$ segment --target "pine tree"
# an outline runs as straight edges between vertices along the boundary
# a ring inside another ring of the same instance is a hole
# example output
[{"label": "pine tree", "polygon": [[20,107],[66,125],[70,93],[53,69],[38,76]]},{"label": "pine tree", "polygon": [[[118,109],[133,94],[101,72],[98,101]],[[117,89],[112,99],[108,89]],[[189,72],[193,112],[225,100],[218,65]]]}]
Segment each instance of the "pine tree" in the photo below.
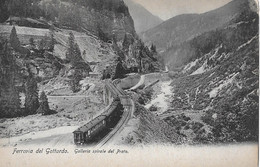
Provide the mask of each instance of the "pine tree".
[{"label": "pine tree", "polygon": [[152,44],[150,50],[154,53],[158,52],[156,50],[156,46]]},{"label": "pine tree", "polygon": [[68,46],[66,54],[66,60],[67,58],[70,62],[72,58],[72,55],[74,55],[74,48],[75,38],[72,32],[70,32],[69,35],[68,42]]},{"label": "pine tree", "polygon": [[17,75],[17,70],[15,62],[15,58],[13,54],[11,54],[10,47],[10,46],[7,41],[3,41],[5,42],[0,42],[0,93],[0,118],[7,117],[12,117],[19,116],[21,115],[20,111],[20,102],[19,93],[16,88],[15,85],[15,79]]},{"label": "pine tree", "polygon": [[144,58],[143,51],[141,50],[139,50],[138,60],[139,58],[138,62],[139,60],[139,72],[143,72],[143,56]]},{"label": "pine tree", "polygon": [[55,41],[53,33],[51,33],[51,39],[49,45],[49,51],[53,52],[54,50]]},{"label": "pine tree", "polygon": [[121,60],[119,60],[116,67],[115,73],[113,79],[112,77],[113,80],[119,78],[124,78],[126,73],[127,73],[122,64]]},{"label": "pine tree", "polygon": [[128,50],[130,43],[129,45],[129,40],[127,36],[127,34],[125,34],[124,39],[122,44],[123,48],[123,50]]},{"label": "pine tree", "polygon": [[77,92],[81,89],[80,88],[79,82],[83,77],[82,71],[87,70],[89,70],[85,68],[89,68],[88,64],[84,62],[83,58],[82,58],[80,49],[78,45],[75,41],[75,37],[74,37],[73,33],[70,33],[69,39],[68,42],[68,46],[66,54],[66,58],[72,65],[72,67],[74,70],[70,84],[73,92]]},{"label": "pine tree", "polygon": [[82,78],[81,72],[77,70],[75,70],[71,81],[71,89],[73,93],[75,93],[79,91],[80,91],[80,87],[79,83]]},{"label": "pine tree", "polygon": [[103,41],[106,42],[109,40],[107,36],[101,28],[99,24],[97,27],[97,29],[99,38]]},{"label": "pine tree", "polygon": [[20,42],[18,36],[17,38],[17,34],[15,26],[14,25],[11,31],[10,38],[10,43],[12,48],[13,46],[13,49],[17,50],[20,46]]},{"label": "pine tree", "polygon": [[10,13],[9,14],[8,7],[8,0],[1,0],[0,3],[1,1],[0,9],[1,13],[0,18],[0,23],[1,23],[5,22],[8,18]]},{"label": "pine tree", "polygon": [[37,110],[39,107],[38,92],[37,87],[37,83],[33,75],[29,70],[29,75],[26,82],[25,89],[26,90],[25,97],[25,106],[26,114],[31,115],[31,114],[35,114]]},{"label": "pine tree", "polygon": [[38,48],[40,51],[44,50],[45,44],[44,39],[41,39],[38,44]]},{"label": "pine tree", "polygon": [[68,40],[68,46],[66,54],[66,59],[73,64],[75,64],[75,63],[83,61],[83,57],[82,59],[80,49],[78,45],[75,41],[75,38],[72,32],[70,32]]},{"label": "pine tree", "polygon": [[79,47],[77,43],[75,43],[74,46],[74,55],[73,62],[79,62],[83,61],[83,58],[81,56],[81,52]]},{"label": "pine tree", "polygon": [[44,52],[44,50],[48,49],[49,46],[48,43],[49,45],[48,41],[49,39],[47,35],[45,35],[44,38],[41,39],[38,44],[38,49],[43,52]]},{"label": "pine tree", "polygon": [[34,38],[30,38],[29,40],[29,44],[32,46],[35,46]]},{"label": "pine tree", "polygon": [[82,54],[84,56],[86,56],[86,50],[84,50]]},{"label": "pine tree", "polygon": [[39,113],[43,115],[50,115],[51,113],[51,111],[49,107],[48,100],[48,99],[44,91],[42,91],[40,96],[39,103],[40,101],[40,106],[37,111],[37,113]]}]

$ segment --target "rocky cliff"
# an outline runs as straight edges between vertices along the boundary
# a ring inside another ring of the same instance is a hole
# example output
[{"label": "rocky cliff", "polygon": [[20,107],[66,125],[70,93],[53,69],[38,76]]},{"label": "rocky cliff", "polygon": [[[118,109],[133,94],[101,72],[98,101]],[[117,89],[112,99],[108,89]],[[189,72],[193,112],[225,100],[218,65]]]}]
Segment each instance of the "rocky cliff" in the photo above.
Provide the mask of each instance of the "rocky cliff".
[{"label": "rocky cliff", "polygon": [[118,39],[122,40],[126,32],[135,36],[134,24],[128,10],[123,1],[119,0],[88,0],[84,1],[78,0],[74,1],[68,0],[54,0],[50,1],[46,0],[42,0],[18,1],[12,0],[5,2],[8,12],[5,10],[1,10],[2,14],[7,14],[10,16],[14,16],[17,18],[9,19],[10,22],[15,22],[21,25],[30,26],[42,26],[43,29],[46,25],[50,25],[50,21],[56,26],[63,28],[72,29],[82,31],[89,31],[97,35],[100,33],[104,33],[108,39],[112,39],[113,33]]},{"label": "rocky cliff", "polygon": [[131,0],[124,0],[129,9],[129,11],[134,21],[135,29],[138,34],[139,34],[142,32],[144,32],[158,25],[163,22],[158,16],[155,16],[142,6]]}]

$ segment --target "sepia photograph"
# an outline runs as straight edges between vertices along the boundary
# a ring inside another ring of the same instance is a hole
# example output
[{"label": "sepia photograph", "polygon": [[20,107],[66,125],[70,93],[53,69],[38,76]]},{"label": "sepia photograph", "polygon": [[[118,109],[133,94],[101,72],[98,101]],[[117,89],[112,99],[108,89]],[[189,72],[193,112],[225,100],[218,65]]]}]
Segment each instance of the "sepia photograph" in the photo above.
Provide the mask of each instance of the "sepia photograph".
[{"label": "sepia photograph", "polygon": [[0,0],[0,166],[7,167],[54,167],[78,166],[91,167],[111,166],[184,167],[254,167],[258,166],[259,136],[259,0],[254,0]]}]

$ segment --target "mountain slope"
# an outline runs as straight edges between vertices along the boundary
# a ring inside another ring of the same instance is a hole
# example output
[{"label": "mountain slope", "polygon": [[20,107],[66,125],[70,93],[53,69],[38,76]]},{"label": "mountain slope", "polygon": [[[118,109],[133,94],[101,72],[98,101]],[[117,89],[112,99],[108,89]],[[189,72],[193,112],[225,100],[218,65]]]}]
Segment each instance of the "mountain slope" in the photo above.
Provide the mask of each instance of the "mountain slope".
[{"label": "mountain slope", "polygon": [[[231,52],[223,52],[224,44],[217,47],[209,53],[200,58],[195,60],[187,65],[182,72],[186,75],[176,79],[172,82],[172,86],[174,87],[170,110],[165,113],[166,117],[165,120],[170,124],[178,128],[179,132],[188,138],[193,143],[205,143],[228,142],[243,142],[247,141],[254,142],[258,141],[258,135],[259,85],[259,77],[258,73],[259,67],[259,57],[258,38],[259,34],[256,34],[254,37],[239,46]],[[191,120],[182,125],[183,120],[180,114],[190,117]]]},{"label": "mountain slope", "polygon": [[[203,33],[192,38],[192,37],[180,43],[176,43],[170,47],[162,54],[164,58],[168,65],[171,65],[171,69],[184,65],[189,62],[194,60],[208,53],[213,49],[222,44],[223,44],[223,50],[226,52],[230,52],[239,46],[248,41],[254,36],[258,33],[258,14],[251,9],[249,1],[243,0],[242,3],[236,3],[242,1],[232,1],[237,5],[237,7],[229,9],[234,11],[238,9],[234,18],[220,27],[216,29]],[[213,11],[214,14],[217,11]]]},{"label": "mountain slope", "polygon": [[225,25],[237,17],[249,6],[256,9],[253,2],[245,0],[234,0],[226,5],[215,10],[201,14],[187,14],[181,15],[174,17],[151,29],[143,33],[141,37],[145,42],[150,43],[154,43],[159,51],[164,51],[172,46],[179,44],[200,34],[204,32],[210,31],[216,29]]},{"label": "mountain slope", "polygon": [[8,20],[10,23],[14,22],[19,25],[32,27],[37,28],[48,28],[54,25],[56,27],[81,31],[89,32],[96,35],[100,34],[104,34],[108,39],[112,39],[113,34],[121,41],[124,37],[125,33],[128,33],[134,36],[136,36],[134,28],[134,24],[128,10],[123,1],[119,0],[84,0],[86,1],[78,0],[75,1],[71,0],[26,0],[26,2],[23,0],[19,1],[15,0],[6,1],[6,4],[8,11],[0,10],[0,15],[8,14],[8,17],[4,18],[12,17]]},{"label": "mountain slope", "polygon": [[129,11],[134,21],[135,27],[135,29],[138,34],[156,26],[163,22],[159,17],[155,16],[147,10],[142,6],[136,3],[131,0],[124,0],[129,9]]},{"label": "mountain slope", "polygon": [[[1,45],[12,47],[6,44],[9,41],[11,32],[17,32],[17,44],[12,54],[14,54],[19,67],[18,72],[24,72],[24,75],[19,75],[18,85],[23,89],[24,83],[24,79],[29,75],[25,72],[33,73],[39,82],[44,81],[45,84],[50,80],[58,78],[56,82],[68,91],[69,87],[73,88],[72,92],[80,91],[80,81],[89,76],[89,72],[94,72],[94,76],[105,79],[114,77],[123,76],[127,73],[131,72],[131,70],[147,72],[157,70],[159,64],[156,58],[156,53],[144,45],[137,35],[134,28],[134,24],[127,7],[122,0],[79,0],[75,1],[69,0],[28,0],[29,3],[21,3],[25,1],[11,0],[7,2],[9,13],[9,19],[0,25],[0,35]],[[117,64],[121,64],[125,70],[116,71]],[[105,77],[101,77],[103,73],[110,74]],[[78,78],[76,83],[74,77]],[[75,84],[78,88],[74,90]]]},{"label": "mountain slope", "polygon": [[164,113],[164,120],[173,126],[192,143],[245,142],[249,141],[254,142],[258,141],[259,80],[259,16],[252,8],[250,1],[234,1],[230,4],[238,4],[233,8],[229,9],[234,11],[237,10],[235,17],[224,25],[216,29],[201,34],[169,48],[164,54],[168,67],[172,70],[178,70],[178,77],[173,80],[172,85],[174,87],[171,104],[171,109]]}]

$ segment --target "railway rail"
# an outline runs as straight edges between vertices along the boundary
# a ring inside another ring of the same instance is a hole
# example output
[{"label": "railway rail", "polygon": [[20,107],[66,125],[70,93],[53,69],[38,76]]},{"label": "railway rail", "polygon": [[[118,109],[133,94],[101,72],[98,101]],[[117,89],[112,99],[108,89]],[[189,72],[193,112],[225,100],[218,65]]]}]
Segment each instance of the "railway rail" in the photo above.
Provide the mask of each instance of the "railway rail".
[{"label": "railway rail", "polygon": [[[97,147],[101,147],[105,145],[119,132],[123,129],[125,124],[128,122],[131,117],[132,113],[131,115],[132,111],[128,110],[127,110],[123,113],[122,117],[114,129],[106,136],[97,144]],[[135,103],[131,100],[131,101],[133,104]]]},{"label": "railway rail", "polygon": [[97,147],[101,147],[107,144],[115,135],[117,133],[121,131],[126,123],[128,122],[132,115],[135,109],[133,100],[129,97],[128,97],[123,89],[119,88],[113,83],[109,81],[105,84],[115,91],[116,91],[119,96],[122,102],[123,100],[125,104],[126,105],[122,116],[119,122],[118,123],[111,132],[102,139],[97,145]]},{"label": "railway rail", "polygon": [[[115,105],[115,102],[119,99],[120,99],[120,103],[112,110],[116,110],[114,111],[106,111],[102,113],[96,119],[89,122],[85,125],[72,133],[74,133],[74,140],[75,144],[82,144],[91,139],[91,136],[100,132],[105,128],[107,124],[111,124],[111,119],[113,119],[112,117],[118,118],[120,120],[113,126],[113,130],[108,133],[107,135],[103,136],[101,140],[96,144],[97,147],[101,147],[108,143],[115,135],[116,133],[120,132],[131,117],[133,112],[134,112],[135,108],[133,100],[127,95],[125,91],[116,85],[111,81],[110,80],[106,80],[106,86],[112,94],[114,100],[112,104],[109,105]],[[123,105],[124,110],[119,109],[119,105]],[[122,112],[121,118],[117,116],[121,116],[119,115],[114,115],[120,113],[121,110]]]}]

